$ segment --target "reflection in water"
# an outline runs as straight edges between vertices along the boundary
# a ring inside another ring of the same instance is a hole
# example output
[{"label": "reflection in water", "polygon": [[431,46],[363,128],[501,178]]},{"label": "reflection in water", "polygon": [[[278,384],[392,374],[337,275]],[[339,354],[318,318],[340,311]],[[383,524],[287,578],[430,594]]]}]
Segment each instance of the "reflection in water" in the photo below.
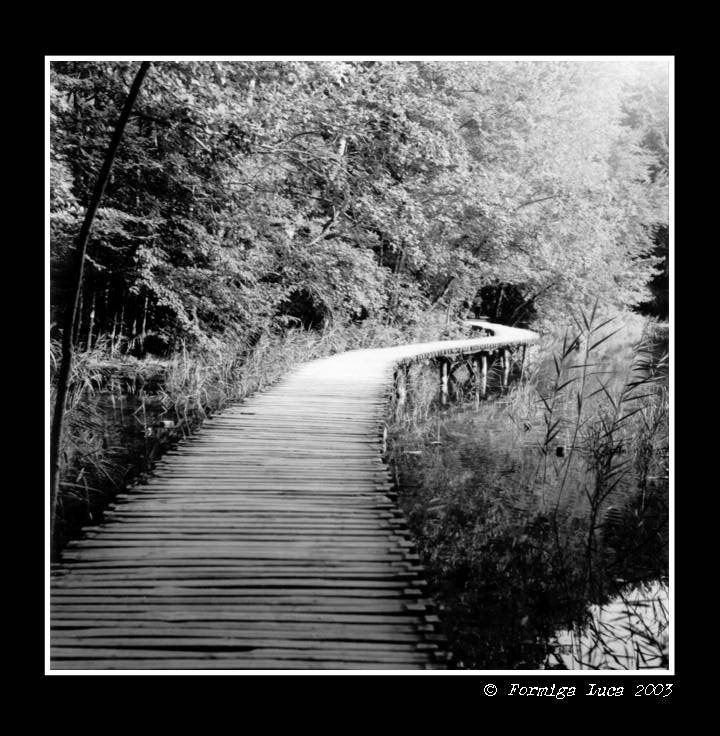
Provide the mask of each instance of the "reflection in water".
[{"label": "reflection in water", "polygon": [[667,584],[655,580],[647,585],[631,587],[606,604],[589,606],[589,624],[557,632],[552,647],[552,655],[547,658],[543,668],[584,669],[666,669],[668,665],[669,625],[669,593]]}]

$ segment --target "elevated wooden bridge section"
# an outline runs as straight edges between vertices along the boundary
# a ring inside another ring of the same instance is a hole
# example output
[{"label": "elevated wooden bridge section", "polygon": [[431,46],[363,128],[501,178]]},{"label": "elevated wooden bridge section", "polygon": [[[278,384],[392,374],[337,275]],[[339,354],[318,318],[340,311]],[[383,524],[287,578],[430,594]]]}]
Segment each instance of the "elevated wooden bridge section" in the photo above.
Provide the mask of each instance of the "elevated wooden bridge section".
[{"label": "elevated wooden bridge section", "polygon": [[53,569],[51,581],[51,666],[52,670],[285,669],[429,669],[445,667],[447,661],[430,607],[424,598],[421,568],[402,515],[395,504],[389,474],[382,458],[381,429],[398,368],[429,357],[440,360],[441,389],[447,391],[448,360],[469,357],[474,363],[479,383],[483,362],[492,351],[505,351],[534,342],[536,333],[477,321],[469,323],[491,334],[467,339],[355,351],[307,363],[272,388],[230,408],[205,423],[198,433],[164,456],[147,483],[118,498],[101,525],[88,529],[83,539],[71,543]]}]

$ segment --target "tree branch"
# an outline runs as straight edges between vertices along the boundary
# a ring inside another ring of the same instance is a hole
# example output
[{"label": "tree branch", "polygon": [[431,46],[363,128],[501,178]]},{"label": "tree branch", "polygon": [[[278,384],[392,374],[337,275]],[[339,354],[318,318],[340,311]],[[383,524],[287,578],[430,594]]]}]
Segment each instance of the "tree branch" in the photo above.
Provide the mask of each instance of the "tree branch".
[{"label": "tree branch", "polygon": [[556,194],[540,198],[532,199],[522,203],[515,207],[515,211],[527,206],[560,197],[562,195]]}]

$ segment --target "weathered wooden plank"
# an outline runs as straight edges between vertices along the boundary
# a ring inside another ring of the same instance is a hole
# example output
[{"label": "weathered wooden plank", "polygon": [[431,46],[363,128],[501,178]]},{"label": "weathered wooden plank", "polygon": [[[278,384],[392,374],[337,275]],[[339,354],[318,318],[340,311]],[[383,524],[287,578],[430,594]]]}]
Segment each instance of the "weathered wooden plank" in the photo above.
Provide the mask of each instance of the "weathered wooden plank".
[{"label": "weathered wooden plank", "polygon": [[406,581],[393,579],[387,580],[356,580],[339,577],[335,578],[269,577],[260,581],[244,577],[240,579],[214,579],[195,574],[188,580],[164,580],[156,576],[145,580],[130,579],[126,576],[113,578],[109,581],[107,577],[93,578],[85,575],[80,579],[71,579],[52,582],[53,589],[58,592],[77,589],[82,590],[120,589],[132,589],[170,587],[189,589],[199,588],[206,589],[216,588],[241,589],[248,592],[278,588],[283,590],[330,589],[355,589],[363,591],[380,590],[403,590],[409,586]]},{"label": "weathered wooden plank", "polygon": [[93,603],[105,602],[109,597],[124,602],[132,602],[136,600],[198,600],[204,602],[208,600],[249,602],[254,604],[265,601],[274,602],[280,597],[286,602],[318,600],[322,598],[334,601],[347,601],[359,597],[364,599],[357,604],[370,607],[387,599],[394,601],[401,597],[413,598],[415,594],[407,593],[408,586],[391,589],[383,588],[378,589],[323,586],[308,589],[281,586],[264,588],[230,588],[213,585],[204,589],[159,583],[151,586],[142,587],[99,587],[85,588],[81,587],[66,589],[56,587],[53,591],[54,604],[70,601],[83,601],[90,598]]},{"label": "weathered wooden plank", "polygon": [[[299,649],[264,647],[251,648],[235,647],[242,651],[242,660],[250,662],[256,659],[272,658],[316,662],[331,660],[341,661],[346,657],[355,661],[397,663],[412,663],[423,664],[428,661],[427,655],[421,652],[369,651],[355,650],[349,653],[345,648]],[[218,660],[225,659],[239,659],[239,651],[204,651],[180,646],[176,648],[165,650],[158,648],[139,649],[112,647],[52,646],[50,655],[57,659],[87,658],[89,656],[99,656],[108,659],[120,658],[131,659],[145,659],[150,658],[160,661],[164,659],[176,659],[184,654],[204,659]]]},{"label": "weathered wooden plank", "polygon": [[277,624],[270,622],[246,622],[234,625],[230,622],[207,622],[167,623],[147,621],[133,621],[131,626],[119,621],[115,623],[92,622],[79,627],[76,622],[61,622],[53,627],[60,637],[64,634],[75,634],[79,638],[108,637],[113,638],[121,637],[134,641],[135,637],[167,637],[184,636],[205,638],[229,637],[253,641],[261,637],[272,643],[272,639],[285,640],[297,640],[301,642],[318,640],[341,641],[405,642],[415,646],[418,640],[416,627],[408,625],[382,626],[377,623],[353,626],[334,624],[293,623]]},{"label": "weathered wooden plank", "polygon": [[114,669],[131,670],[281,670],[289,669],[302,670],[383,670],[432,669],[438,668],[428,664],[420,665],[411,663],[405,664],[374,662],[357,662],[350,658],[336,661],[308,662],[301,660],[288,660],[270,659],[249,661],[236,659],[210,660],[205,659],[201,660],[195,656],[184,659],[164,659],[160,662],[152,659],[141,660],[121,659],[104,660],[96,656],[86,659],[51,660],[51,670],[110,670]]},{"label": "weathered wooden plank", "polygon": [[263,611],[244,611],[232,607],[228,610],[218,607],[209,610],[203,608],[168,606],[153,609],[139,608],[130,611],[112,606],[97,607],[90,612],[83,606],[73,606],[57,611],[52,617],[52,622],[65,621],[113,621],[126,625],[130,622],[147,621],[182,622],[200,621],[212,623],[231,623],[241,622],[245,624],[254,622],[295,623],[312,623],[316,625],[337,624],[364,624],[371,625],[404,624],[420,627],[419,621],[425,619],[410,612],[399,614],[356,612],[346,612],[296,611],[278,610],[270,613]]},{"label": "weathered wooden plank", "polygon": [[271,649],[274,653],[285,652],[296,656],[305,651],[312,656],[319,652],[343,656],[358,656],[380,661],[401,658],[406,654],[417,656],[423,661],[420,652],[438,649],[436,645],[418,649],[417,643],[363,640],[357,641],[351,639],[337,640],[321,638],[287,639],[276,637],[265,638],[255,635],[248,637],[208,635],[202,636],[177,635],[173,636],[153,635],[135,635],[131,637],[115,635],[102,636],[85,636],[66,632],[65,636],[57,634],[52,642],[55,650],[66,648],[111,648],[129,652],[147,648],[159,651],[165,650],[174,652],[187,648],[220,652],[225,651],[233,652],[252,650],[261,654]]},{"label": "weathered wooden plank", "polygon": [[167,606],[172,607],[212,607],[217,611],[225,610],[230,611],[236,610],[251,611],[257,610],[276,611],[286,610],[293,611],[343,612],[400,613],[410,610],[416,610],[417,606],[398,597],[369,599],[358,596],[344,598],[318,595],[305,597],[287,594],[271,597],[261,597],[221,596],[216,594],[200,596],[106,596],[94,598],[79,596],[52,597],[51,611],[85,610],[83,611],[108,610],[111,606],[123,610],[153,610]]}]

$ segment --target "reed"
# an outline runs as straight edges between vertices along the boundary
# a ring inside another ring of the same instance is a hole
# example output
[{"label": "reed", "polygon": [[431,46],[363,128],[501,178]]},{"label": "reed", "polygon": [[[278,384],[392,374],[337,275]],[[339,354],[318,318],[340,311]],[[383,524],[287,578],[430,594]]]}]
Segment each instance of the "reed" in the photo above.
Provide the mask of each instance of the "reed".
[{"label": "reed", "polygon": [[[667,578],[667,357],[654,355],[659,329],[631,315],[601,316],[596,306],[551,335],[545,335],[527,365],[521,381],[476,407],[469,401],[446,413],[436,405],[437,378],[430,373],[412,380],[407,413],[390,426],[390,457],[400,481],[400,501],[407,512],[440,609],[445,631],[462,666],[496,667],[539,666],[549,661],[544,649],[560,627],[592,627],[591,607],[628,594],[627,585]],[[659,637],[655,661],[667,660],[666,641]],[[650,643],[642,644],[646,660]]]}]

